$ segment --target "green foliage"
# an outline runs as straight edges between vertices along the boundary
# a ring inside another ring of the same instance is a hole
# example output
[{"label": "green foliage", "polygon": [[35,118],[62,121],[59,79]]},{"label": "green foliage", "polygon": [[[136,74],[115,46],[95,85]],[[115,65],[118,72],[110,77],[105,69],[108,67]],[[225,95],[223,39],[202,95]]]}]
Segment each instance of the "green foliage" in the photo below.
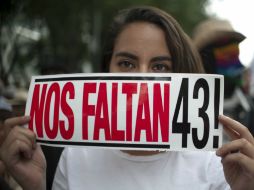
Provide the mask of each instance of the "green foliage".
[{"label": "green foliage", "polygon": [[[121,1],[113,0],[92,0],[88,1],[82,0],[76,0],[72,1],[66,0],[25,0],[21,1],[9,0],[1,0],[5,6],[1,6],[1,11],[0,15],[1,21],[1,29],[6,22],[13,25],[22,25],[31,29],[35,28],[42,32],[47,29],[47,35],[45,35],[31,45],[33,54],[33,60],[36,56],[37,63],[35,64],[39,72],[49,68],[57,68],[65,72],[80,72],[83,61],[92,62],[94,71],[98,71],[99,67],[101,47],[103,35],[109,23],[118,10],[133,6],[146,5],[155,6],[168,12],[174,16],[179,22],[187,33],[190,34],[192,29],[198,22],[206,17],[203,7],[207,0],[119,0]],[[14,18],[22,17],[25,21],[17,23]],[[22,58],[22,61],[30,59],[29,58]],[[17,45],[19,46],[14,46],[21,48],[22,44]],[[18,6],[19,11],[16,11]],[[16,66],[16,68],[21,68]]]}]

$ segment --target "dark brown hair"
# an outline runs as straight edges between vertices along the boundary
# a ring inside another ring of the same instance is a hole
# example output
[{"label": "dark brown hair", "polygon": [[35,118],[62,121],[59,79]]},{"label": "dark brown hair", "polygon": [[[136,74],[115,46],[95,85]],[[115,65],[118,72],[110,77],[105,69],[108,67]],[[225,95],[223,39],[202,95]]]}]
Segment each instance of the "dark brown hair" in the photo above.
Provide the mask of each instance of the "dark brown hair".
[{"label": "dark brown hair", "polygon": [[109,30],[104,46],[103,58],[103,62],[102,67],[103,72],[109,72],[109,66],[112,56],[115,43],[117,38],[121,32],[128,24],[141,21],[150,23],[154,24],[159,27],[164,31],[166,38],[168,48],[172,56],[173,68],[173,72],[180,73],[200,73],[204,72],[200,57],[198,52],[193,46],[190,39],[175,19],[171,16],[165,12],[157,8],[153,7],[145,6],[140,7],[136,7],[127,9],[120,11],[118,15],[114,19]]}]

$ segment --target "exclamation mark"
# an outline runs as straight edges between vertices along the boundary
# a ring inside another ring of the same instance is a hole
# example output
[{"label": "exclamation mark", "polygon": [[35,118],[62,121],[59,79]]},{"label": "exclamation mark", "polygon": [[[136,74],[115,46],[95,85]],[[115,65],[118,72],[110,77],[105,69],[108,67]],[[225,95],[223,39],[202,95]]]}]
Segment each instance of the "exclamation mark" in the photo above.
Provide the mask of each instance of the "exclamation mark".
[{"label": "exclamation mark", "polygon": [[[220,94],[220,79],[218,78],[215,79],[215,83],[214,100],[214,128],[217,129],[218,129],[218,122],[219,110]],[[218,148],[219,144],[219,136],[214,136],[213,139],[213,148]]]}]

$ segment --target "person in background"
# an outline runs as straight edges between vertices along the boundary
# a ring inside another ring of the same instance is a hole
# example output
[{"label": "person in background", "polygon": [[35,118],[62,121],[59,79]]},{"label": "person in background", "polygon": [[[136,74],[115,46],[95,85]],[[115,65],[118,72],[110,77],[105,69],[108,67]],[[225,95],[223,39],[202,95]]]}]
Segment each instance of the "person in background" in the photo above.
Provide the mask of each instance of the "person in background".
[{"label": "person in background", "polygon": [[[164,190],[201,189],[220,190],[224,189],[241,190],[252,190],[254,186],[254,140],[247,128],[231,118],[221,115],[219,120],[231,138],[231,142],[220,147],[215,154],[214,152],[194,151],[179,152],[175,151],[164,151],[118,150],[94,149],[85,147],[79,148],[66,148],[61,156],[53,184],[53,190],[78,190],[89,189],[98,190],[107,189],[138,190],[143,189],[150,190],[157,189]],[[175,19],[167,13],[157,8],[144,6],[136,7],[120,11],[113,21],[106,44],[104,62],[104,69],[109,72],[162,73],[200,73],[204,72],[198,53],[192,44],[190,39],[183,31]],[[45,190],[46,161],[38,144],[34,132],[18,126],[28,124],[30,116],[9,119],[6,128],[11,129],[7,135],[0,149],[0,156],[4,161],[6,165],[25,190]]]},{"label": "person in background", "polygon": [[237,120],[243,124],[248,127],[252,134],[254,135],[254,106],[249,95],[249,80],[248,69],[244,67],[239,58],[239,44],[245,39],[244,35],[234,30],[232,26],[229,21],[212,18],[204,21],[200,23],[194,28],[193,33],[193,41],[198,50],[199,50],[206,73],[213,74],[220,74],[224,76],[224,114],[229,116]]}]

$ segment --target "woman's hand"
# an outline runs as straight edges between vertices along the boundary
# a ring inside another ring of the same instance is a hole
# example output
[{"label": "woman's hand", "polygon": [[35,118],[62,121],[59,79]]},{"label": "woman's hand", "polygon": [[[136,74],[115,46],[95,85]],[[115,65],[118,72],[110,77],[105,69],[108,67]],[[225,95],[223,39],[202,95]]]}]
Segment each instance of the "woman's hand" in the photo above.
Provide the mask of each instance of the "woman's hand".
[{"label": "woman's hand", "polygon": [[224,129],[231,139],[232,141],[228,143],[223,145],[222,147],[217,150],[216,154],[222,158],[222,162],[224,170],[225,177],[227,181],[233,190],[254,190],[254,139],[253,137],[247,128],[238,122],[228,117],[224,116],[219,116],[219,120],[222,125],[223,123]]},{"label": "woman's hand", "polygon": [[6,120],[5,125],[5,137],[1,145],[0,150],[0,159],[4,162],[6,167],[10,173],[23,188],[25,190],[35,189],[42,190],[46,189],[46,161],[40,146],[36,144],[36,136],[32,131],[20,126],[26,124],[30,121],[30,117],[17,117]]}]

